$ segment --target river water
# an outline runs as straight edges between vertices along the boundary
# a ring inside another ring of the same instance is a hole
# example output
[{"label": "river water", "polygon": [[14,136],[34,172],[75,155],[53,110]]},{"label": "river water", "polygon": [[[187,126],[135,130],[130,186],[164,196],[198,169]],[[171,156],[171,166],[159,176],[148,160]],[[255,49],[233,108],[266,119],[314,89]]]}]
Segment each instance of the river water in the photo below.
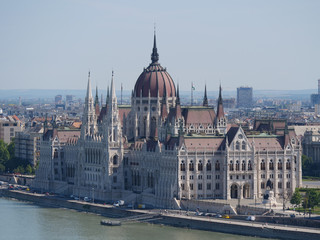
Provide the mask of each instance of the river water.
[{"label": "river water", "polygon": [[191,240],[196,239],[207,240],[231,240],[235,239],[240,240],[254,240],[262,238],[257,238],[227,234],[170,227],[143,223],[136,223],[119,226],[110,227],[100,225],[100,220],[105,218],[94,214],[86,213],[68,209],[45,207],[38,206],[31,203],[5,198],[0,198],[0,239],[3,240],[32,240],[56,240],[60,239],[75,240],[85,240],[89,239],[96,240],[111,240],[115,239],[120,240],[164,240]]}]

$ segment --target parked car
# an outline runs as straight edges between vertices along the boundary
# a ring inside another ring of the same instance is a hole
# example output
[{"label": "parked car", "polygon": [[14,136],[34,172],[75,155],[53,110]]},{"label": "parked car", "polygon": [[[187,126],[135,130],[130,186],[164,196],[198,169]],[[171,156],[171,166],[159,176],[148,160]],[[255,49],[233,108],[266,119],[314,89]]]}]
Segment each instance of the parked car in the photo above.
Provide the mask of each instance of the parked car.
[{"label": "parked car", "polygon": [[117,207],[122,206],[124,206],[124,202],[125,204],[124,200],[119,200],[115,202],[114,203],[113,205]]},{"label": "parked car", "polygon": [[218,218],[222,218],[222,215],[218,214],[214,217]]},{"label": "parked car", "polygon": [[223,215],[222,218],[230,219],[229,218],[231,217],[228,215]]},{"label": "parked car", "polygon": [[84,201],[88,202],[92,200],[88,197],[84,197]]},{"label": "parked car", "polygon": [[246,220],[251,221],[255,221],[255,216],[248,216],[246,219]]}]

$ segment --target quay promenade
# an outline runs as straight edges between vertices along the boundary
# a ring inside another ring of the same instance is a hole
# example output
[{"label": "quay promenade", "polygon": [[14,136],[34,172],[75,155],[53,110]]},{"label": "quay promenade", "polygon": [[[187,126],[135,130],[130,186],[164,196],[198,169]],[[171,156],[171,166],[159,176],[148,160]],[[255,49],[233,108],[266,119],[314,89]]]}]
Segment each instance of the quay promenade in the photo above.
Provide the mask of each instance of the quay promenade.
[{"label": "quay promenade", "polygon": [[129,209],[117,208],[111,205],[106,205],[73,200],[59,197],[49,196],[42,194],[37,194],[16,190],[12,190],[0,189],[0,195],[3,196],[10,197],[22,200],[33,202],[37,204],[55,207],[62,207],[95,213],[103,216],[121,219],[126,217],[144,214],[154,214],[156,219],[151,223],[168,225],[178,227],[188,228],[202,230],[236,234],[242,235],[255,236],[270,238],[293,239],[320,239],[320,228],[315,228],[267,223],[243,221],[234,219],[211,218],[203,216],[196,216],[190,212],[188,217],[185,213],[185,211],[175,211],[154,209],[150,210],[146,209]]}]

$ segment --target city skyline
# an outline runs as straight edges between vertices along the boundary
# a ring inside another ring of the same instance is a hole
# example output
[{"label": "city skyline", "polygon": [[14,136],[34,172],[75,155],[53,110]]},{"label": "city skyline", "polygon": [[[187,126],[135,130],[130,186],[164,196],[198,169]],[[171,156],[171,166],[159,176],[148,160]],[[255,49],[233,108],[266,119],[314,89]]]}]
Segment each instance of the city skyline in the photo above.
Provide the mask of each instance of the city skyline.
[{"label": "city skyline", "polygon": [[127,1],[112,3],[101,1],[60,1],[50,2],[30,1],[0,2],[0,24],[4,36],[0,39],[1,53],[0,60],[2,76],[2,89],[86,89],[87,71],[91,70],[92,84],[100,89],[106,89],[111,77],[111,70],[115,70],[115,85],[118,90],[122,82],[125,90],[132,90],[141,70],[149,64],[152,47],[154,22],[156,22],[157,44],[161,64],[166,68],[176,83],[180,83],[180,90],[188,91],[192,82],[196,82],[196,91],[203,90],[206,83],[208,90],[217,91],[221,81],[223,90],[233,90],[241,86],[249,86],[257,90],[262,89],[281,90],[316,89],[317,85],[316,81],[320,76],[317,64],[317,57],[320,53],[317,26],[320,21],[317,11],[320,3],[316,1],[270,1],[263,3],[252,1],[205,2],[197,5],[193,2],[171,3],[165,1],[160,4],[151,4],[145,1],[134,3]]}]

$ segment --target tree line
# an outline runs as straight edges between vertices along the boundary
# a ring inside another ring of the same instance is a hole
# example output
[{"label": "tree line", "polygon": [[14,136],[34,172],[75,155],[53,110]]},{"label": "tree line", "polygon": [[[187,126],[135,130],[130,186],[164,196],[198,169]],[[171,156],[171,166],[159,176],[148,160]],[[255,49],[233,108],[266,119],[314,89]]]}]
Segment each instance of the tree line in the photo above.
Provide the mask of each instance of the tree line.
[{"label": "tree line", "polygon": [[15,144],[13,140],[10,144],[5,143],[3,140],[0,140],[0,173],[11,173],[30,174],[34,174],[35,172],[35,168],[30,165],[30,163],[25,160],[15,157]]}]

